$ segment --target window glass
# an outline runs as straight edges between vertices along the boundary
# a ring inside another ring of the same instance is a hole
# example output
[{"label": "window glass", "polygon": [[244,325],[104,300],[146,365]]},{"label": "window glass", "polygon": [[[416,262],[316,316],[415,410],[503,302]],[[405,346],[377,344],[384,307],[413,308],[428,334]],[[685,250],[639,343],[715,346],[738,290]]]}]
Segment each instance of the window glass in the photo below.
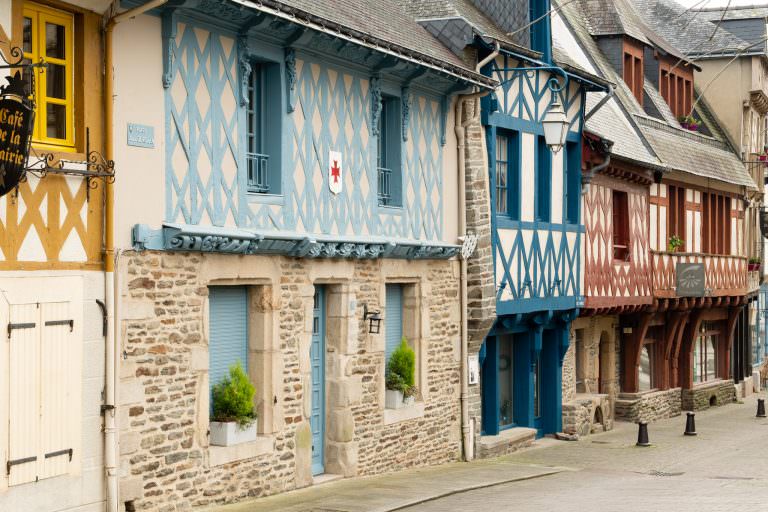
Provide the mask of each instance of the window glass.
[{"label": "window glass", "polygon": [[537,142],[537,187],[536,206],[537,220],[545,222],[549,222],[551,218],[551,187],[552,159],[551,151],[547,145],[544,136],[539,136]]},{"label": "window glass", "polygon": [[499,367],[499,382],[500,404],[499,422],[502,427],[514,424],[513,413],[513,345],[511,336],[499,337]]},{"label": "window glass", "polygon": [[505,214],[508,212],[508,168],[509,164],[508,159],[509,139],[503,135],[497,135],[496,146],[496,211]]},{"label": "window glass", "polygon": [[653,361],[652,357],[653,349],[653,344],[645,344],[642,349],[640,358],[639,373],[639,377],[638,381],[639,385],[638,389],[641,391],[647,391],[652,389],[652,383]]},{"label": "window glass", "polygon": [[402,206],[401,138],[400,99],[392,96],[383,96],[378,128],[379,132],[377,144],[378,204],[385,206]]}]

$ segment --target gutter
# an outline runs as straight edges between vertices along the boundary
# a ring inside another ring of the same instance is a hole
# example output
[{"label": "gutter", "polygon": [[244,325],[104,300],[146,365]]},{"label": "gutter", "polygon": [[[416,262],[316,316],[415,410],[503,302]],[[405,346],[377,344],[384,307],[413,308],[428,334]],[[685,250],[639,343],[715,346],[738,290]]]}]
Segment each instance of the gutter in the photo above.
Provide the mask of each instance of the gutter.
[{"label": "gutter", "polygon": [[[474,459],[474,424],[470,421],[468,401],[469,392],[468,375],[468,322],[467,307],[468,301],[467,278],[467,259],[471,254],[469,248],[474,249],[476,239],[474,235],[470,238],[467,234],[466,209],[466,167],[465,163],[466,149],[466,131],[468,126],[479,121],[480,117],[480,110],[479,99],[491,91],[483,91],[458,96],[456,101],[454,126],[457,139],[458,183],[459,196],[458,201],[459,240],[463,245],[460,260],[460,323],[461,327],[460,354],[460,376],[461,386],[460,397],[462,448],[464,460],[468,462]],[[493,51],[476,65],[477,72],[489,62],[496,58],[500,52],[500,44],[496,42]],[[473,117],[462,123],[465,101],[475,101]]]},{"label": "gutter", "polygon": [[[106,512],[119,512],[119,490],[117,457],[118,445],[116,419],[116,399],[118,356],[119,352],[117,348],[118,338],[116,330],[118,324],[115,320],[117,297],[117,276],[114,271],[117,258],[114,246],[114,184],[107,180],[105,188],[105,223],[104,227],[105,237],[104,259],[105,267],[105,301],[106,317],[105,358],[104,439],[105,446],[104,463],[107,496],[106,501]],[[169,0],[152,0],[145,4],[113,16],[107,20],[104,31],[105,35],[104,57],[105,61],[104,94],[105,154],[107,161],[114,160],[114,72],[112,59],[113,47],[113,29],[119,23],[131,19],[165,3]]]}]

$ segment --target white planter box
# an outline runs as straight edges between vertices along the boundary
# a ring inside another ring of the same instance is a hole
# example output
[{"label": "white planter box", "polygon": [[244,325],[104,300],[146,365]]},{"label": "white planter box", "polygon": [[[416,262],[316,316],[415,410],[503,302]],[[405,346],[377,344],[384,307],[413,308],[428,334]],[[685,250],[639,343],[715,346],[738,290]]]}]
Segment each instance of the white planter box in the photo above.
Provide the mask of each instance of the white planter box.
[{"label": "white planter box", "polygon": [[229,446],[256,441],[257,435],[257,421],[255,420],[251,425],[245,428],[241,428],[236,422],[210,422],[210,444],[217,446]]},{"label": "white planter box", "polygon": [[402,392],[398,390],[391,390],[387,389],[385,399],[385,407],[388,409],[397,409],[408,406],[413,405],[415,400],[413,396],[405,398],[404,397]]}]

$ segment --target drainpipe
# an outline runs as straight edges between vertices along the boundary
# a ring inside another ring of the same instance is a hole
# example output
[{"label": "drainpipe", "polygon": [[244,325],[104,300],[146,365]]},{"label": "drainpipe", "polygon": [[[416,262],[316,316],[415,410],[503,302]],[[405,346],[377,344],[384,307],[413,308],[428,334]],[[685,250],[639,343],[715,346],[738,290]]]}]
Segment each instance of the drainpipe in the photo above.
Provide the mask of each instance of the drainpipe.
[{"label": "drainpipe", "polygon": [[[105,246],[104,251],[105,273],[105,306],[107,321],[105,340],[105,391],[104,418],[105,466],[107,501],[107,512],[118,512],[118,466],[117,461],[118,445],[116,419],[116,397],[118,357],[115,312],[116,295],[117,291],[115,268],[117,258],[114,247],[114,185],[107,180],[105,187],[105,217],[104,234]],[[104,96],[105,156],[108,161],[114,159],[113,107],[114,95],[114,78],[112,57],[113,53],[113,29],[118,23],[135,17],[147,11],[162,5],[169,0],[153,0],[143,5],[116,15],[107,20],[105,27],[105,61]]]},{"label": "drainpipe", "polygon": [[[459,241],[462,245],[466,238],[466,168],[465,164],[466,144],[466,130],[468,126],[478,121],[480,116],[479,99],[491,91],[487,91],[457,96],[455,110],[455,132],[457,139],[458,165],[458,190],[459,194],[458,223],[459,227],[458,232]],[[461,364],[460,369],[461,391],[460,396],[463,457],[466,462],[474,459],[474,433],[469,417],[468,396],[469,392],[468,377],[468,321],[466,308],[468,303],[467,280],[467,259],[463,254],[460,259],[460,315],[461,331],[460,356]],[[495,42],[495,48],[491,53],[477,64],[476,71],[478,71],[499,54],[500,48],[499,42]],[[465,101],[476,101],[473,117],[462,123]]]}]

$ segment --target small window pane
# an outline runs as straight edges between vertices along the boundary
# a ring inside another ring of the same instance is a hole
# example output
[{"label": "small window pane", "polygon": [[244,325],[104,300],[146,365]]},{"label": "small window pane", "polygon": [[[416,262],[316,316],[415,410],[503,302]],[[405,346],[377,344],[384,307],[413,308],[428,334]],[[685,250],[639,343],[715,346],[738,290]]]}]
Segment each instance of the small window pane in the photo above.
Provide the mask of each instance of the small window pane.
[{"label": "small window pane", "polygon": [[62,139],[66,139],[66,107],[63,105],[47,104],[46,112],[47,128],[46,136],[50,138]]},{"label": "small window pane", "polygon": [[652,387],[652,353],[653,345],[645,344],[641,352],[639,375],[639,391],[649,391]]},{"label": "small window pane", "polygon": [[46,70],[46,94],[49,98],[66,99],[66,66],[49,63]]},{"label": "small window pane", "polygon": [[509,166],[508,153],[509,141],[507,137],[499,135],[496,140],[496,211],[500,213],[508,213],[508,180]]},{"label": "small window pane", "polygon": [[32,19],[27,17],[23,18],[23,51],[26,53],[32,53]]},{"label": "small window pane", "polygon": [[706,358],[706,380],[714,380],[716,373],[716,354],[717,336],[708,336],[707,339],[708,342]]},{"label": "small window pane", "polygon": [[63,59],[65,58],[66,51],[65,44],[65,27],[57,24],[46,22],[46,56]]},{"label": "small window pane", "polygon": [[511,337],[501,337],[498,342],[499,344],[499,382],[500,404],[500,412],[499,421],[501,426],[508,426],[514,424],[513,413],[513,368],[512,351],[513,347]]}]

